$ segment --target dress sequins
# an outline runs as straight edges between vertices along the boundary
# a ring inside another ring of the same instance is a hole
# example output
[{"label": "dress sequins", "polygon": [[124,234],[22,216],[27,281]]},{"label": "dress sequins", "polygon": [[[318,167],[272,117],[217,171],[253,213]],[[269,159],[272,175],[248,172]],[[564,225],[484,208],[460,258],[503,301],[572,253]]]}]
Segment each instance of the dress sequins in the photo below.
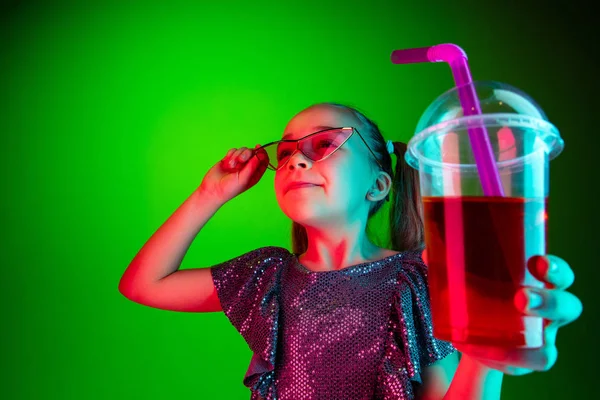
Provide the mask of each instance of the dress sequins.
[{"label": "dress sequins", "polygon": [[451,344],[433,337],[425,267],[419,252],[404,252],[376,261],[357,265],[336,271],[313,272],[301,265],[295,255],[281,247],[264,247],[217,265],[210,270],[224,313],[245,339],[253,353],[244,383],[251,391],[251,399],[286,400],[313,399],[414,399],[413,387],[421,383],[420,374],[423,368],[455,351]]}]

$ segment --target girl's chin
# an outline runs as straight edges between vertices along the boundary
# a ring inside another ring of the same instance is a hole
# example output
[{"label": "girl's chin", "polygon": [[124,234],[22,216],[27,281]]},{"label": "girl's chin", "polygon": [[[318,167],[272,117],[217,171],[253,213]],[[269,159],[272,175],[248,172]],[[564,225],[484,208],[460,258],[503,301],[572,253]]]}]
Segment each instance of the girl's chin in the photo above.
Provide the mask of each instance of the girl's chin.
[{"label": "girl's chin", "polygon": [[294,206],[286,208],[285,215],[293,221],[298,223],[302,223],[313,219],[317,217],[314,212],[307,210],[302,210],[299,206],[293,207]]}]

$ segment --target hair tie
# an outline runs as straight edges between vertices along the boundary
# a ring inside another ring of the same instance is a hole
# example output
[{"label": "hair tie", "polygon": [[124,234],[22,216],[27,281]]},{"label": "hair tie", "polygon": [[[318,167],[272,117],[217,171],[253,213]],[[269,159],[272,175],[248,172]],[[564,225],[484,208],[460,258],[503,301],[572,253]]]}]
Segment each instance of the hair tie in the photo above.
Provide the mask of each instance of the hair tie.
[{"label": "hair tie", "polygon": [[386,144],[386,147],[389,154],[395,153],[394,152],[394,145],[392,141],[390,140],[388,140]]}]

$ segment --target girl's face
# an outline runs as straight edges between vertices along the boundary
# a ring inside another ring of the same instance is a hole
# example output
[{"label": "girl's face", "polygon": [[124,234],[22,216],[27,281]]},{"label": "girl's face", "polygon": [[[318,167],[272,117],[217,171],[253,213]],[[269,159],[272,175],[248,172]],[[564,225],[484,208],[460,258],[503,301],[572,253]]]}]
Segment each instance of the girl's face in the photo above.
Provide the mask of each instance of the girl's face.
[{"label": "girl's face", "polygon": [[[305,226],[339,225],[358,222],[362,219],[366,221],[370,202],[366,196],[375,181],[370,158],[373,157],[359,136],[355,132],[345,143],[326,159],[314,162],[296,149],[284,166],[275,173],[275,190],[277,200],[284,214],[294,221]],[[285,139],[298,139],[328,127],[355,127],[363,134],[364,129],[351,113],[326,105],[321,105],[308,108],[295,116],[288,124],[284,133]],[[295,181],[303,181],[320,185],[286,191],[287,185]]]}]

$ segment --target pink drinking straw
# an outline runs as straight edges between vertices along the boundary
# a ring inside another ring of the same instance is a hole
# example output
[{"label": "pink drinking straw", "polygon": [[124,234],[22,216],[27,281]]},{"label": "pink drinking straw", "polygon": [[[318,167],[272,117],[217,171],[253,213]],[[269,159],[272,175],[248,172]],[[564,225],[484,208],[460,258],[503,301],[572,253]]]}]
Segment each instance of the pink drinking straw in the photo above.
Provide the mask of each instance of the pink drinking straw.
[{"label": "pink drinking straw", "polygon": [[[395,64],[404,64],[426,62],[447,62],[450,66],[458,91],[459,98],[463,111],[464,116],[481,115],[481,110],[477,95],[474,88],[470,71],[467,60],[467,56],[463,49],[454,44],[440,44],[428,47],[394,50],[391,55],[391,61]],[[495,164],[492,149],[486,129],[483,125],[468,128],[469,137],[483,190],[485,196],[504,196],[499,174]]]}]

